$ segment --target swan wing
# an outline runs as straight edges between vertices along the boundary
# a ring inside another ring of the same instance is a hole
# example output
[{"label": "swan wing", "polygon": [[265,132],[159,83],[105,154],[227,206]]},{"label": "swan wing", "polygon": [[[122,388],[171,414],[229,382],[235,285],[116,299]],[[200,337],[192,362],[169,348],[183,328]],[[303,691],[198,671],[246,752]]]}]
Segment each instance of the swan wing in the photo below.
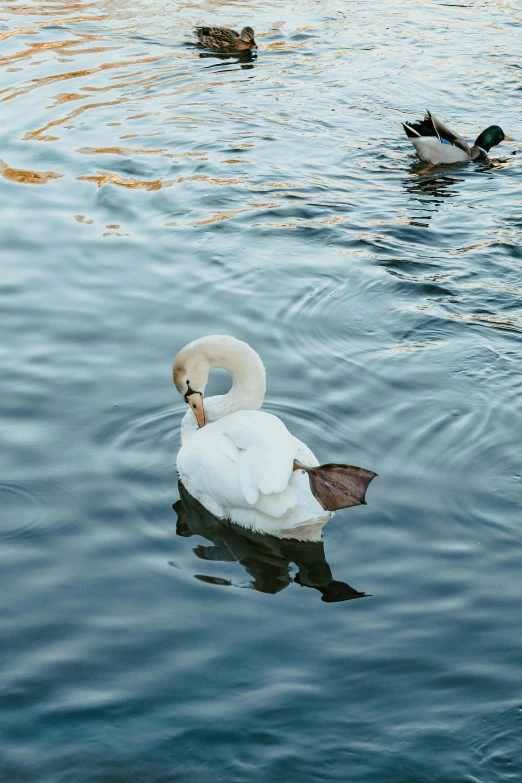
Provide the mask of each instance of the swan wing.
[{"label": "swan wing", "polygon": [[306,467],[314,467],[319,466],[319,461],[311,450],[306,444],[294,437],[295,450],[295,455],[294,459],[302,465]]},{"label": "swan wing", "polygon": [[258,501],[260,494],[267,495],[283,492],[287,487],[292,475],[295,455],[295,440],[281,420],[274,415],[258,411],[240,411],[222,420],[224,434],[234,445],[238,451],[238,463],[240,484],[244,497],[251,506]]},{"label": "swan wing", "polygon": [[260,411],[238,411],[200,429],[184,442],[178,454],[177,466],[180,476],[188,491],[216,515],[222,518],[227,515],[227,510],[237,508],[253,508],[270,516],[279,517],[298,502],[298,497],[291,481],[294,469],[294,460],[299,456],[298,441],[290,434],[281,420],[271,414]]}]

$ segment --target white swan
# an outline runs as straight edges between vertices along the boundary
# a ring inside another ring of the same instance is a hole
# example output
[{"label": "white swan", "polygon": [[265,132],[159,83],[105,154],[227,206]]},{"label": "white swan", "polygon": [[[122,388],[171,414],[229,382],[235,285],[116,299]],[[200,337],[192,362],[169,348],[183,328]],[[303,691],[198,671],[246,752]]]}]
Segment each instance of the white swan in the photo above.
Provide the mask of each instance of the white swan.
[{"label": "white swan", "polygon": [[[319,465],[318,460],[306,445],[291,435],[281,420],[272,414],[260,411],[266,391],[265,369],[259,356],[249,345],[229,336],[212,335],[191,342],[180,351],[174,360],[173,375],[176,388],[191,407],[181,422],[181,446],[177,459],[177,469],[187,491],[214,515],[265,534],[304,540],[320,540],[322,527],[333,515],[334,510],[365,503],[365,490],[376,474],[357,467],[341,465]],[[233,382],[228,394],[202,399],[211,368],[224,368],[232,374]]]}]

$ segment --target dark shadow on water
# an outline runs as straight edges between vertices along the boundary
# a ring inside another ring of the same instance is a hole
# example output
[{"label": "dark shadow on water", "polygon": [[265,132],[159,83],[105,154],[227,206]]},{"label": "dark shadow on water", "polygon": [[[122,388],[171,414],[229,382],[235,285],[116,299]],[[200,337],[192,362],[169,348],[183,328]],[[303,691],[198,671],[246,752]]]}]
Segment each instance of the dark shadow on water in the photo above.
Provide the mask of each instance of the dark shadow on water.
[{"label": "dark shadow on water", "polygon": [[419,219],[430,220],[445,200],[453,198],[459,195],[459,185],[464,178],[455,176],[456,170],[463,164],[450,166],[429,168],[428,164],[418,161],[411,165],[409,171],[409,176],[403,180],[403,187],[410,197],[410,208],[415,214],[409,222],[415,224]]},{"label": "dark shadow on water", "polygon": [[[365,597],[365,593],[356,590],[344,582],[334,580],[325,556],[323,542],[306,542],[280,539],[272,536],[262,535],[233,524],[223,522],[208,511],[186,491],[179,481],[180,500],[172,506],[177,513],[176,534],[183,537],[198,535],[212,542],[213,546],[197,545],[193,551],[202,561],[239,562],[252,578],[251,587],[260,592],[276,594],[294,582],[299,585],[316,589],[321,593],[323,602],[340,602]],[[232,586],[232,581],[216,577],[198,574],[196,578],[207,583]],[[300,569],[293,579],[290,566],[293,562]]]},{"label": "dark shadow on water", "polygon": [[205,49],[200,43],[193,41],[184,41],[182,45],[188,49],[197,50],[199,58],[206,59],[220,60],[221,62],[215,63],[205,66],[205,68],[222,68],[227,66],[239,64],[242,69],[253,69],[257,56],[256,52],[250,49],[239,51],[224,51],[209,49]]},{"label": "dark shadow on water", "polygon": [[409,177],[403,180],[403,186],[408,193],[421,199],[436,199],[439,204],[446,199],[455,197],[459,194],[458,185],[464,181],[462,177],[456,178],[456,165],[449,167],[436,167],[427,170],[427,164],[420,162],[410,165]]},{"label": "dark shadow on water", "polygon": [[208,50],[199,53],[199,57],[203,59],[211,58],[215,60],[220,60],[223,62],[215,63],[204,67],[209,68],[221,68],[226,66],[239,64],[242,69],[253,69],[257,55],[250,50],[228,52],[224,52]]}]

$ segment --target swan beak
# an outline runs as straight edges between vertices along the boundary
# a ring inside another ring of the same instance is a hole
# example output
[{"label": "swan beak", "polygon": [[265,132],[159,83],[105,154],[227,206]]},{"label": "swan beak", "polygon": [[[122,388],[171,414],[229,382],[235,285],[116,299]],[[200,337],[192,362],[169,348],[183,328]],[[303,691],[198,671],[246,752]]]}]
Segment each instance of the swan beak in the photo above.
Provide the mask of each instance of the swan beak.
[{"label": "swan beak", "polygon": [[516,140],[512,137],[505,135],[504,136],[504,140],[510,141],[514,141]]},{"label": "swan beak", "polygon": [[197,392],[193,392],[188,398],[188,402],[192,409],[196,418],[199,428],[205,426],[205,416],[203,402],[203,395]]}]

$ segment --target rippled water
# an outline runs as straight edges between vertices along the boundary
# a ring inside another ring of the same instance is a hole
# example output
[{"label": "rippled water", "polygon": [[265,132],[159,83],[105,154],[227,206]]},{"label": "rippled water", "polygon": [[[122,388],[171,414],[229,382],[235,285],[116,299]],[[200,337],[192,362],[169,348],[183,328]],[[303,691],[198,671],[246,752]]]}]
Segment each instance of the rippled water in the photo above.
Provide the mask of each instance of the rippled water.
[{"label": "rippled water", "polygon": [[[302,783],[502,783],[522,778],[520,656],[522,586],[520,578],[522,252],[520,2],[254,2],[11,2],[0,3],[1,356],[0,556],[1,576],[0,779],[5,782],[151,783]],[[219,525],[178,490],[174,466],[183,406],[169,377],[173,355],[189,339],[212,332],[227,332],[250,342],[262,355],[268,371],[267,409],[277,414],[326,461],[348,461],[377,471],[365,507],[339,513],[324,531],[324,546],[284,544]],[[419,118],[427,106],[471,140],[492,122],[519,141],[494,148],[489,163],[429,170],[417,161],[399,123]],[[252,24],[259,46],[258,58],[218,57],[189,43],[196,23]]]}]

